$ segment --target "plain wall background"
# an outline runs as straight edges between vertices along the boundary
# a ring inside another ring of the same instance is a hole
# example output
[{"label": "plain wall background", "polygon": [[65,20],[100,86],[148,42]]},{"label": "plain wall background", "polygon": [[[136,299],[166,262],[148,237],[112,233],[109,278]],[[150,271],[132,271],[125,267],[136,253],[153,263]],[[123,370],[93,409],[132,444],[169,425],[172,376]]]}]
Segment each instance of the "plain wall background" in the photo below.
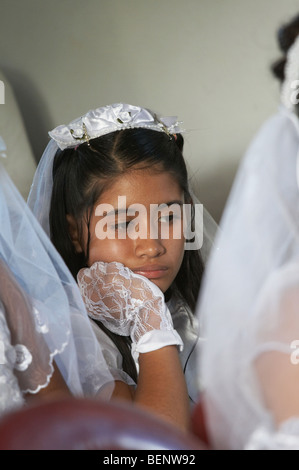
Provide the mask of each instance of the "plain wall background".
[{"label": "plain wall background", "polygon": [[[151,108],[166,115],[178,115],[187,131],[185,135],[185,155],[193,176],[193,188],[211,214],[219,220],[239,162],[254,134],[265,119],[276,111],[279,98],[278,82],[272,76],[269,70],[270,64],[280,56],[275,37],[278,27],[299,12],[299,0],[179,0],[0,0],[0,67],[11,84],[16,96],[35,157],[39,159],[48,140],[47,131],[60,124],[66,123],[93,108],[114,102],[122,101]],[[0,105],[0,112],[5,113],[5,105]]]}]

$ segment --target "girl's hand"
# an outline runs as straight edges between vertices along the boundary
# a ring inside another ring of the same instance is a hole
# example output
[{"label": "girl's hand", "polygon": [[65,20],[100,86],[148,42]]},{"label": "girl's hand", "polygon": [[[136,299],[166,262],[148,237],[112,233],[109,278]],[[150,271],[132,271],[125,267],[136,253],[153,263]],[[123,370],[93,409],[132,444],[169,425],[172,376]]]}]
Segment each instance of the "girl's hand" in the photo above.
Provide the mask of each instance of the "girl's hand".
[{"label": "girl's hand", "polygon": [[135,274],[131,270],[120,263],[114,262],[110,263],[96,262],[89,268],[81,269],[78,274],[78,284],[88,313],[91,317],[100,321],[111,331],[120,335],[130,336],[137,352],[148,352],[172,344],[182,345],[182,341],[173,327],[172,318],[164,300],[164,295],[156,285],[143,276]]},{"label": "girl's hand", "polygon": [[110,263],[96,262],[89,268],[82,269],[78,274],[78,283],[89,315],[100,321],[110,330],[120,335],[130,335],[132,339],[132,353],[134,358],[139,360],[139,372],[136,390],[129,390],[129,386],[119,381],[115,383],[114,398],[131,399],[137,404],[150,410],[184,430],[189,427],[189,405],[187,389],[177,349],[176,345],[182,346],[181,338],[173,328],[172,319],[164,300],[164,296],[158,287],[146,278],[136,274],[121,264],[116,262]]}]

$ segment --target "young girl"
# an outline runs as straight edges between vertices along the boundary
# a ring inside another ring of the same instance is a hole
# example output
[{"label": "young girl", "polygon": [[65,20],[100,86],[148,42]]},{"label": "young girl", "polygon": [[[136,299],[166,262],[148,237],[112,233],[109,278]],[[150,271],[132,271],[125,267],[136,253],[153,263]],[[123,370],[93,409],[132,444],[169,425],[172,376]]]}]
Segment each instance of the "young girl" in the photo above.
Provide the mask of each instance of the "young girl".
[{"label": "young girl", "polygon": [[[78,282],[89,314],[93,321],[95,330],[117,383],[113,396],[130,399],[148,407],[184,428],[188,421],[188,394],[195,402],[199,391],[199,384],[193,368],[195,354],[192,355],[198,342],[198,336],[192,313],[195,307],[204,267],[201,252],[198,248],[197,234],[187,250],[183,215],[185,207],[193,210],[192,232],[194,237],[194,205],[189,191],[187,170],[182,153],[183,141],[176,118],[159,118],[149,110],[126,104],[113,104],[90,112],[66,126],[60,126],[49,133],[52,138],[40,162],[29,198],[30,205]],[[208,240],[205,236],[205,249]],[[187,389],[183,373],[186,377]]]}]

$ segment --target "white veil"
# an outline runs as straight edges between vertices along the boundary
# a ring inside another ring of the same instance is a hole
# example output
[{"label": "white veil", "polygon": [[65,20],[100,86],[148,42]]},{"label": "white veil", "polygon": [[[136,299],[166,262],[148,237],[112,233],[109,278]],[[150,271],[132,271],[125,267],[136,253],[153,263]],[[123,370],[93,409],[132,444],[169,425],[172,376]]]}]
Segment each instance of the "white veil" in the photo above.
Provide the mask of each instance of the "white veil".
[{"label": "white veil", "polygon": [[[12,347],[15,351],[17,360],[15,373],[22,392],[34,394],[48,385],[53,373],[54,359],[71,392],[74,396],[95,396],[105,389],[104,397],[109,397],[111,393],[113,380],[107,366],[98,343],[91,328],[79,290],[69,271],[10,179],[0,162],[0,283],[0,300],[3,305],[7,324],[10,331]],[[16,290],[19,298],[12,297]],[[111,387],[104,387],[110,383]]]},{"label": "white veil", "polygon": [[[267,409],[255,369],[256,359],[266,351],[279,351],[291,358],[293,341],[299,340],[299,197],[298,174],[299,120],[291,107],[282,104],[278,113],[266,122],[252,143],[240,167],[226,206],[215,243],[217,247],[212,253],[206,274],[198,307],[199,320],[205,341],[199,367],[205,393],[206,415],[208,428],[214,448],[243,449],[253,433],[261,427],[269,433],[276,436],[274,419],[271,411]],[[273,439],[270,446],[285,447],[292,444]],[[294,447],[299,448],[298,424]],[[266,374],[275,373],[275,363],[271,369]],[[260,446],[264,447],[259,434]],[[297,40],[295,47],[299,56]]]}]

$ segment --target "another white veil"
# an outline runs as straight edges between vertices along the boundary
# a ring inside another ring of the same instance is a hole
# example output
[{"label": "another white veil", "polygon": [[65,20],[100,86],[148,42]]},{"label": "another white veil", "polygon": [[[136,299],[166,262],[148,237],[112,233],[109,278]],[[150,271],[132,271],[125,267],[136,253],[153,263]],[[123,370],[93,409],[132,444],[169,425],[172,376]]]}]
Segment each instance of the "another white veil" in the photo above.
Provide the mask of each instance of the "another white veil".
[{"label": "another white veil", "polygon": [[[283,104],[276,115],[266,122],[252,143],[240,167],[226,206],[215,243],[217,247],[212,253],[206,274],[198,307],[201,332],[205,339],[199,370],[205,391],[206,420],[214,448],[242,449],[246,447],[250,438],[260,427],[276,437],[269,446],[274,448],[294,446],[294,441],[279,440],[279,434],[275,434],[275,424],[271,410],[267,410],[255,367],[256,359],[265,351],[278,351],[284,353],[291,359],[295,340],[299,340],[299,199],[298,173],[299,121],[292,107]],[[299,448],[298,424],[295,436],[295,448]],[[269,448],[259,434],[259,446]],[[297,59],[299,44],[297,40]]]},{"label": "another white veil", "polygon": [[[113,380],[106,364],[100,347],[91,328],[80,293],[76,284],[61,258],[13,184],[0,162],[0,275],[1,279],[0,296],[11,337],[11,345],[16,352],[17,366],[15,372],[22,392],[34,394],[48,385],[53,373],[53,361],[55,361],[71,393],[76,396],[95,396],[105,389],[104,397],[110,397],[113,384]],[[17,306],[17,299],[12,297],[15,293],[15,286],[20,300]],[[109,383],[111,387],[105,387]]]}]

